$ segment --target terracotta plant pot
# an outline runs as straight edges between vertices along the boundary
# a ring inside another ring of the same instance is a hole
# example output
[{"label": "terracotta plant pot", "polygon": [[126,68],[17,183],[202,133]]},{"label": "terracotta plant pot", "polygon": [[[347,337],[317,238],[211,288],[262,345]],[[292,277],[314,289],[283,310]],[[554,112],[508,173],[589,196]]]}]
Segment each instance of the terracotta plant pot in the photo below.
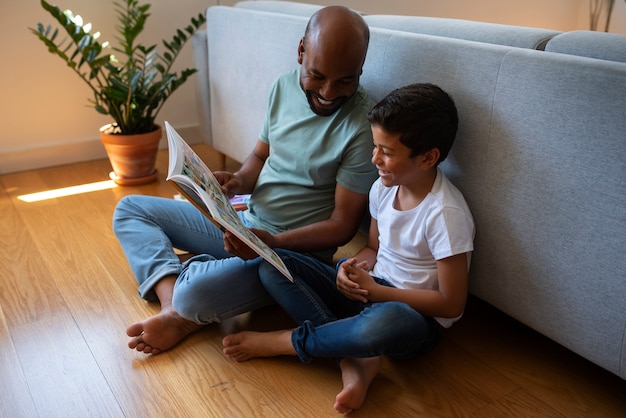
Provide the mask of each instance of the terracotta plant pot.
[{"label": "terracotta plant pot", "polygon": [[114,126],[109,124],[100,128],[100,138],[104,146],[113,169],[110,177],[119,185],[138,185],[150,183],[156,179],[158,174],[155,165],[159,144],[162,134],[161,126],[156,125],[157,129],[149,133],[130,135],[113,134]]}]

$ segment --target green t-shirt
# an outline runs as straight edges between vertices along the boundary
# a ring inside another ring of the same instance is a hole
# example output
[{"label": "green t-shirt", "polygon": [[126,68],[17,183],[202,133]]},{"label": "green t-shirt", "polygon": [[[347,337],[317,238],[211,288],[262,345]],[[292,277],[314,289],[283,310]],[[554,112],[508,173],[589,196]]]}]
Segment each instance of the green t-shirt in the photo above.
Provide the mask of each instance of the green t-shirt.
[{"label": "green t-shirt", "polygon": [[[246,217],[256,227],[275,233],[311,224],[329,218],[334,208],[335,187],[337,183],[349,190],[366,195],[377,176],[375,168],[371,161],[373,140],[370,125],[365,115],[375,105],[362,87],[332,116],[318,116],[310,108],[304,92],[299,83],[299,69],[294,69],[278,78],[271,89],[266,117],[259,139],[270,145],[270,154],[264,165],[251,196]],[[329,261],[337,248],[333,248],[315,255]]]}]

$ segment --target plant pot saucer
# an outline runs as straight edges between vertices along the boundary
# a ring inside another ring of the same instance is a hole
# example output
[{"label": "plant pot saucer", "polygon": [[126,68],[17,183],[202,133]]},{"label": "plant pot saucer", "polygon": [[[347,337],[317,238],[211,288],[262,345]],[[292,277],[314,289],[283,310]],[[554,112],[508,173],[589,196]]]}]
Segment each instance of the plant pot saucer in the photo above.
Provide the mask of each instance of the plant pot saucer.
[{"label": "plant pot saucer", "polygon": [[155,169],[153,173],[149,175],[141,177],[126,178],[118,177],[112,170],[109,174],[110,179],[114,181],[117,184],[123,186],[133,186],[146,184],[156,180],[159,171]]}]

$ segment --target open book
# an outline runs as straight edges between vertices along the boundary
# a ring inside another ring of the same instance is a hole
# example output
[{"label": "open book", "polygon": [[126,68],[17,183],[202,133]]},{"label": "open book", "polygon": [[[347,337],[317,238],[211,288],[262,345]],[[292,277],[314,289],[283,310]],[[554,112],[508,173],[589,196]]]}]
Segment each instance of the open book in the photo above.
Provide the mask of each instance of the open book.
[{"label": "open book", "polygon": [[168,122],[165,122],[169,151],[169,166],[167,179],[192,203],[212,222],[223,231],[229,231],[275,267],[286,277],[293,282],[293,278],[288,270],[276,253],[243,224],[236,211],[222,190],[219,183],[211,171]]}]

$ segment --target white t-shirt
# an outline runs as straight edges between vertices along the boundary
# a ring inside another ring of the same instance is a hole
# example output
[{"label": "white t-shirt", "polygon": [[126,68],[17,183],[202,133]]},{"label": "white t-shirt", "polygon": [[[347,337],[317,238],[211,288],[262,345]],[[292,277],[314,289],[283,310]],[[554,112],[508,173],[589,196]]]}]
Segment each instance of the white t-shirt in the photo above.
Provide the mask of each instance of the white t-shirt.
[{"label": "white t-shirt", "polygon": [[[379,179],[372,185],[369,198],[371,216],[377,220],[379,235],[379,246],[376,263],[373,270],[372,275],[386,280],[399,289],[438,289],[437,260],[463,253],[468,253],[468,269],[471,254],[473,250],[474,226],[472,215],[462,194],[446,177],[439,168],[431,191],[417,207],[406,211],[396,210],[393,205],[398,190],[397,186],[385,187]],[[435,318],[443,327],[448,327],[459,318]]]}]

